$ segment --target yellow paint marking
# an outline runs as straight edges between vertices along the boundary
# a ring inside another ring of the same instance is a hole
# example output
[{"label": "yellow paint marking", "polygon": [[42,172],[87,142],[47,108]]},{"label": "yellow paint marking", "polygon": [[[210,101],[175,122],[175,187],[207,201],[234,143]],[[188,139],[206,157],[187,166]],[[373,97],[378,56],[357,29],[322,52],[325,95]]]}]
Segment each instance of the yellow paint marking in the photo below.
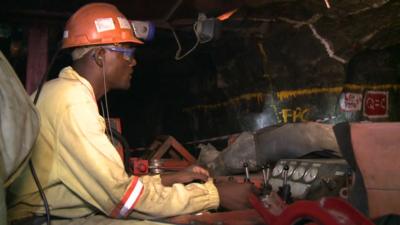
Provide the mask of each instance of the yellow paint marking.
[{"label": "yellow paint marking", "polygon": [[[348,91],[356,91],[361,92],[366,89],[371,90],[387,90],[391,89],[396,90],[400,90],[400,84],[346,84],[343,86],[332,87],[318,88],[312,88],[292,90],[285,90],[276,92],[277,98],[281,101],[296,97],[317,94],[329,93],[332,94],[340,94],[344,89]],[[188,112],[195,110],[202,110],[206,111],[228,106],[229,105],[237,105],[244,101],[251,101],[256,100],[258,104],[262,104],[266,97],[267,93],[259,92],[254,92],[241,95],[237,97],[232,98],[224,102],[212,104],[201,105],[197,105],[192,107],[184,108],[183,111]],[[273,103],[272,107],[276,110],[278,109]]]},{"label": "yellow paint marking", "polygon": [[262,104],[264,102],[265,96],[267,94],[260,92],[257,92],[253,93],[249,93],[241,95],[237,97],[232,98],[227,101],[219,103],[213,104],[201,105],[185,108],[182,110],[185,112],[191,111],[199,109],[205,110],[205,111],[223,107],[230,105],[237,105],[244,101],[247,101],[256,100],[258,104]]},{"label": "yellow paint marking", "polygon": [[343,86],[347,89],[355,91],[357,90],[361,91],[365,89],[378,90],[390,90],[388,89],[399,90],[400,88],[400,84],[371,84],[373,85],[365,84],[347,84]]},{"label": "yellow paint marking", "polygon": [[277,96],[280,101],[295,97],[307,95],[326,93],[333,93],[337,94],[341,93],[344,89],[351,91],[362,91],[366,89],[375,90],[387,90],[391,89],[398,90],[400,89],[400,84],[346,84],[343,86],[324,88],[311,88],[305,89],[291,90],[279,91],[277,92]]},{"label": "yellow paint marking", "polygon": [[277,92],[277,96],[280,101],[294,97],[307,95],[325,93],[333,93],[337,94],[341,92],[343,89],[343,87],[334,87],[330,88],[313,88],[305,89],[293,90],[281,91]]},{"label": "yellow paint marking", "polygon": [[307,121],[306,114],[311,110],[308,108],[304,108],[296,107],[296,109],[292,109],[284,108],[282,110],[279,114],[281,114],[283,119],[283,123],[288,123],[289,121],[289,119],[291,119],[290,123],[291,122],[295,123],[300,121],[303,122]]}]

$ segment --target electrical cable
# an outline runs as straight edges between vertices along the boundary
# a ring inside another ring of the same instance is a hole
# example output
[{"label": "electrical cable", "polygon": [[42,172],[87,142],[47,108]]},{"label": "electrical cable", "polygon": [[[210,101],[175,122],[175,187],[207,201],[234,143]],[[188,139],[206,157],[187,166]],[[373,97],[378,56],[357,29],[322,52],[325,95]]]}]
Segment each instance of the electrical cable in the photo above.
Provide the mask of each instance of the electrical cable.
[{"label": "electrical cable", "polygon": [[38,178],[31,159],[30,161],[29,159],[29,166],[33,177],[39,191],[39,193],[43,201],[46,213],[46,221],[48,225],[51,225],[50,210],[46,196],[40,183],[39,178]]},{"label": "electrical cable", "polygon": [[184,54],[182,55],[181,56],[182,47],[178,37],[176,33],[174,28],[171,26],[170,28],[173,34],[178,46],[178,49],[176,53],[175,58],[176,60],[180,60],[187,56],[189,54],[196,49],[200,42],[200,38],[198,32],[196,31],[197,25],[197,21],[195,24],[194,22],[193,28],[196,38],[196,42],[194,46]]},{"label": "electrical cable", "polygon": [[[61,50],[60,47],[57,47],[57,49],[52,58],[48,67],[39,84],[38,89],[35,96],[33,103],[35,106],[37,102],[42,89],[44,84],[48,78],[49,73],[54,64],[55,61],[57,57]],[[59,44],[58,46],[60,46]]]},{"label": "electrical cable", "polygon": [[[37,175],[33,164],[32,159],[31,158],[29,161],[29,167],[40,195],[43,201],[45,209],[46,215],[46,221],[48,225],[51,225],[50,210],[47,199],[41,184]],[[53,66],[56,59],[58,55],[61,50],[59,46],[52,58],[48,67],[39,84],[39,86],[34,99],[33,104],[36,105],[40,94],[43,87],[48,77],[50,71]]]}]

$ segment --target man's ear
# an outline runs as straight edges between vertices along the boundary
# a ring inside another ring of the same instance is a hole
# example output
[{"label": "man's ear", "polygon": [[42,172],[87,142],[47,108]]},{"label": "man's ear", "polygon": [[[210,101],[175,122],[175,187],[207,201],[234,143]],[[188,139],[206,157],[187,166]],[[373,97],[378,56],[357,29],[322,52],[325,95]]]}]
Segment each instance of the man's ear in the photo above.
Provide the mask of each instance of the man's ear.
[{"label": "man's ear", "polygon": [[105,50],[101,48],[96,48],[93,53],[92,58],[93,56],[93,59],[99,67],[103,67],[105,54]]}]

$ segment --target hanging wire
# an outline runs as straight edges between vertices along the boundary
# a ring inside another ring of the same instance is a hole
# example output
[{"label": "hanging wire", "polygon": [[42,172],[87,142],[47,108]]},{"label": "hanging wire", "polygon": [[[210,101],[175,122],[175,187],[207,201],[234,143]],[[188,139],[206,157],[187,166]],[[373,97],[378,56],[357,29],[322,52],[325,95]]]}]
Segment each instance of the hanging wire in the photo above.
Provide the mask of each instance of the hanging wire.
[{"label": "hanging wire", "polygon": [[171,25],[170,28],[171,30],[177,43],[178,47],[178,49],[176,53],[175,58],[176,60],[180,60],[187,56],[189,54],[196,49],[200,42],[200,38],[198,33],[196,29],[197,29],[197,26],[198,22],[197,22],[193,24],[193,28],[196,38],[196,42],[194,46],[184,54],[182,55],[181,56],[182,47],[178,37],[176,33],[174,28]]},{"label": "hanging wire", "polygon": [[39,191],[39,193],[43,201],[45,209],[46,215],[46,220],[48,225],[51,225],[50,210],[46,196],[41,185],[38,177],[36,173],[35,169],[33,165],[32,160],[29,160],[29,166],[33,177]]}]

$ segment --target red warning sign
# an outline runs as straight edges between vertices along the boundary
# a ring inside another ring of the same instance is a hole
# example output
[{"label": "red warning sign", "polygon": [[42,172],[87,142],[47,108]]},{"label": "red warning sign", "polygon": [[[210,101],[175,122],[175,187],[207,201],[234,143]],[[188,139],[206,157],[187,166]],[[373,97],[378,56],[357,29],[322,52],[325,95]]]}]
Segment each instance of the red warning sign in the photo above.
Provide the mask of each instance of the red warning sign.
[{"label": "red warning sign", "polygon": [[362,94],[356,93],[352,93],[346,92],[348,93],[342,93],[340,97],[340,107],[342,111],[361,111],[362,105]]},{"label": "red warning sign", "polygon": [[389,102],[388,99],[389,95],[387,91],[368,91],[365,96],[364,99],[364,116],[368,117],[369,118],[384,118],[388,117]]}]

